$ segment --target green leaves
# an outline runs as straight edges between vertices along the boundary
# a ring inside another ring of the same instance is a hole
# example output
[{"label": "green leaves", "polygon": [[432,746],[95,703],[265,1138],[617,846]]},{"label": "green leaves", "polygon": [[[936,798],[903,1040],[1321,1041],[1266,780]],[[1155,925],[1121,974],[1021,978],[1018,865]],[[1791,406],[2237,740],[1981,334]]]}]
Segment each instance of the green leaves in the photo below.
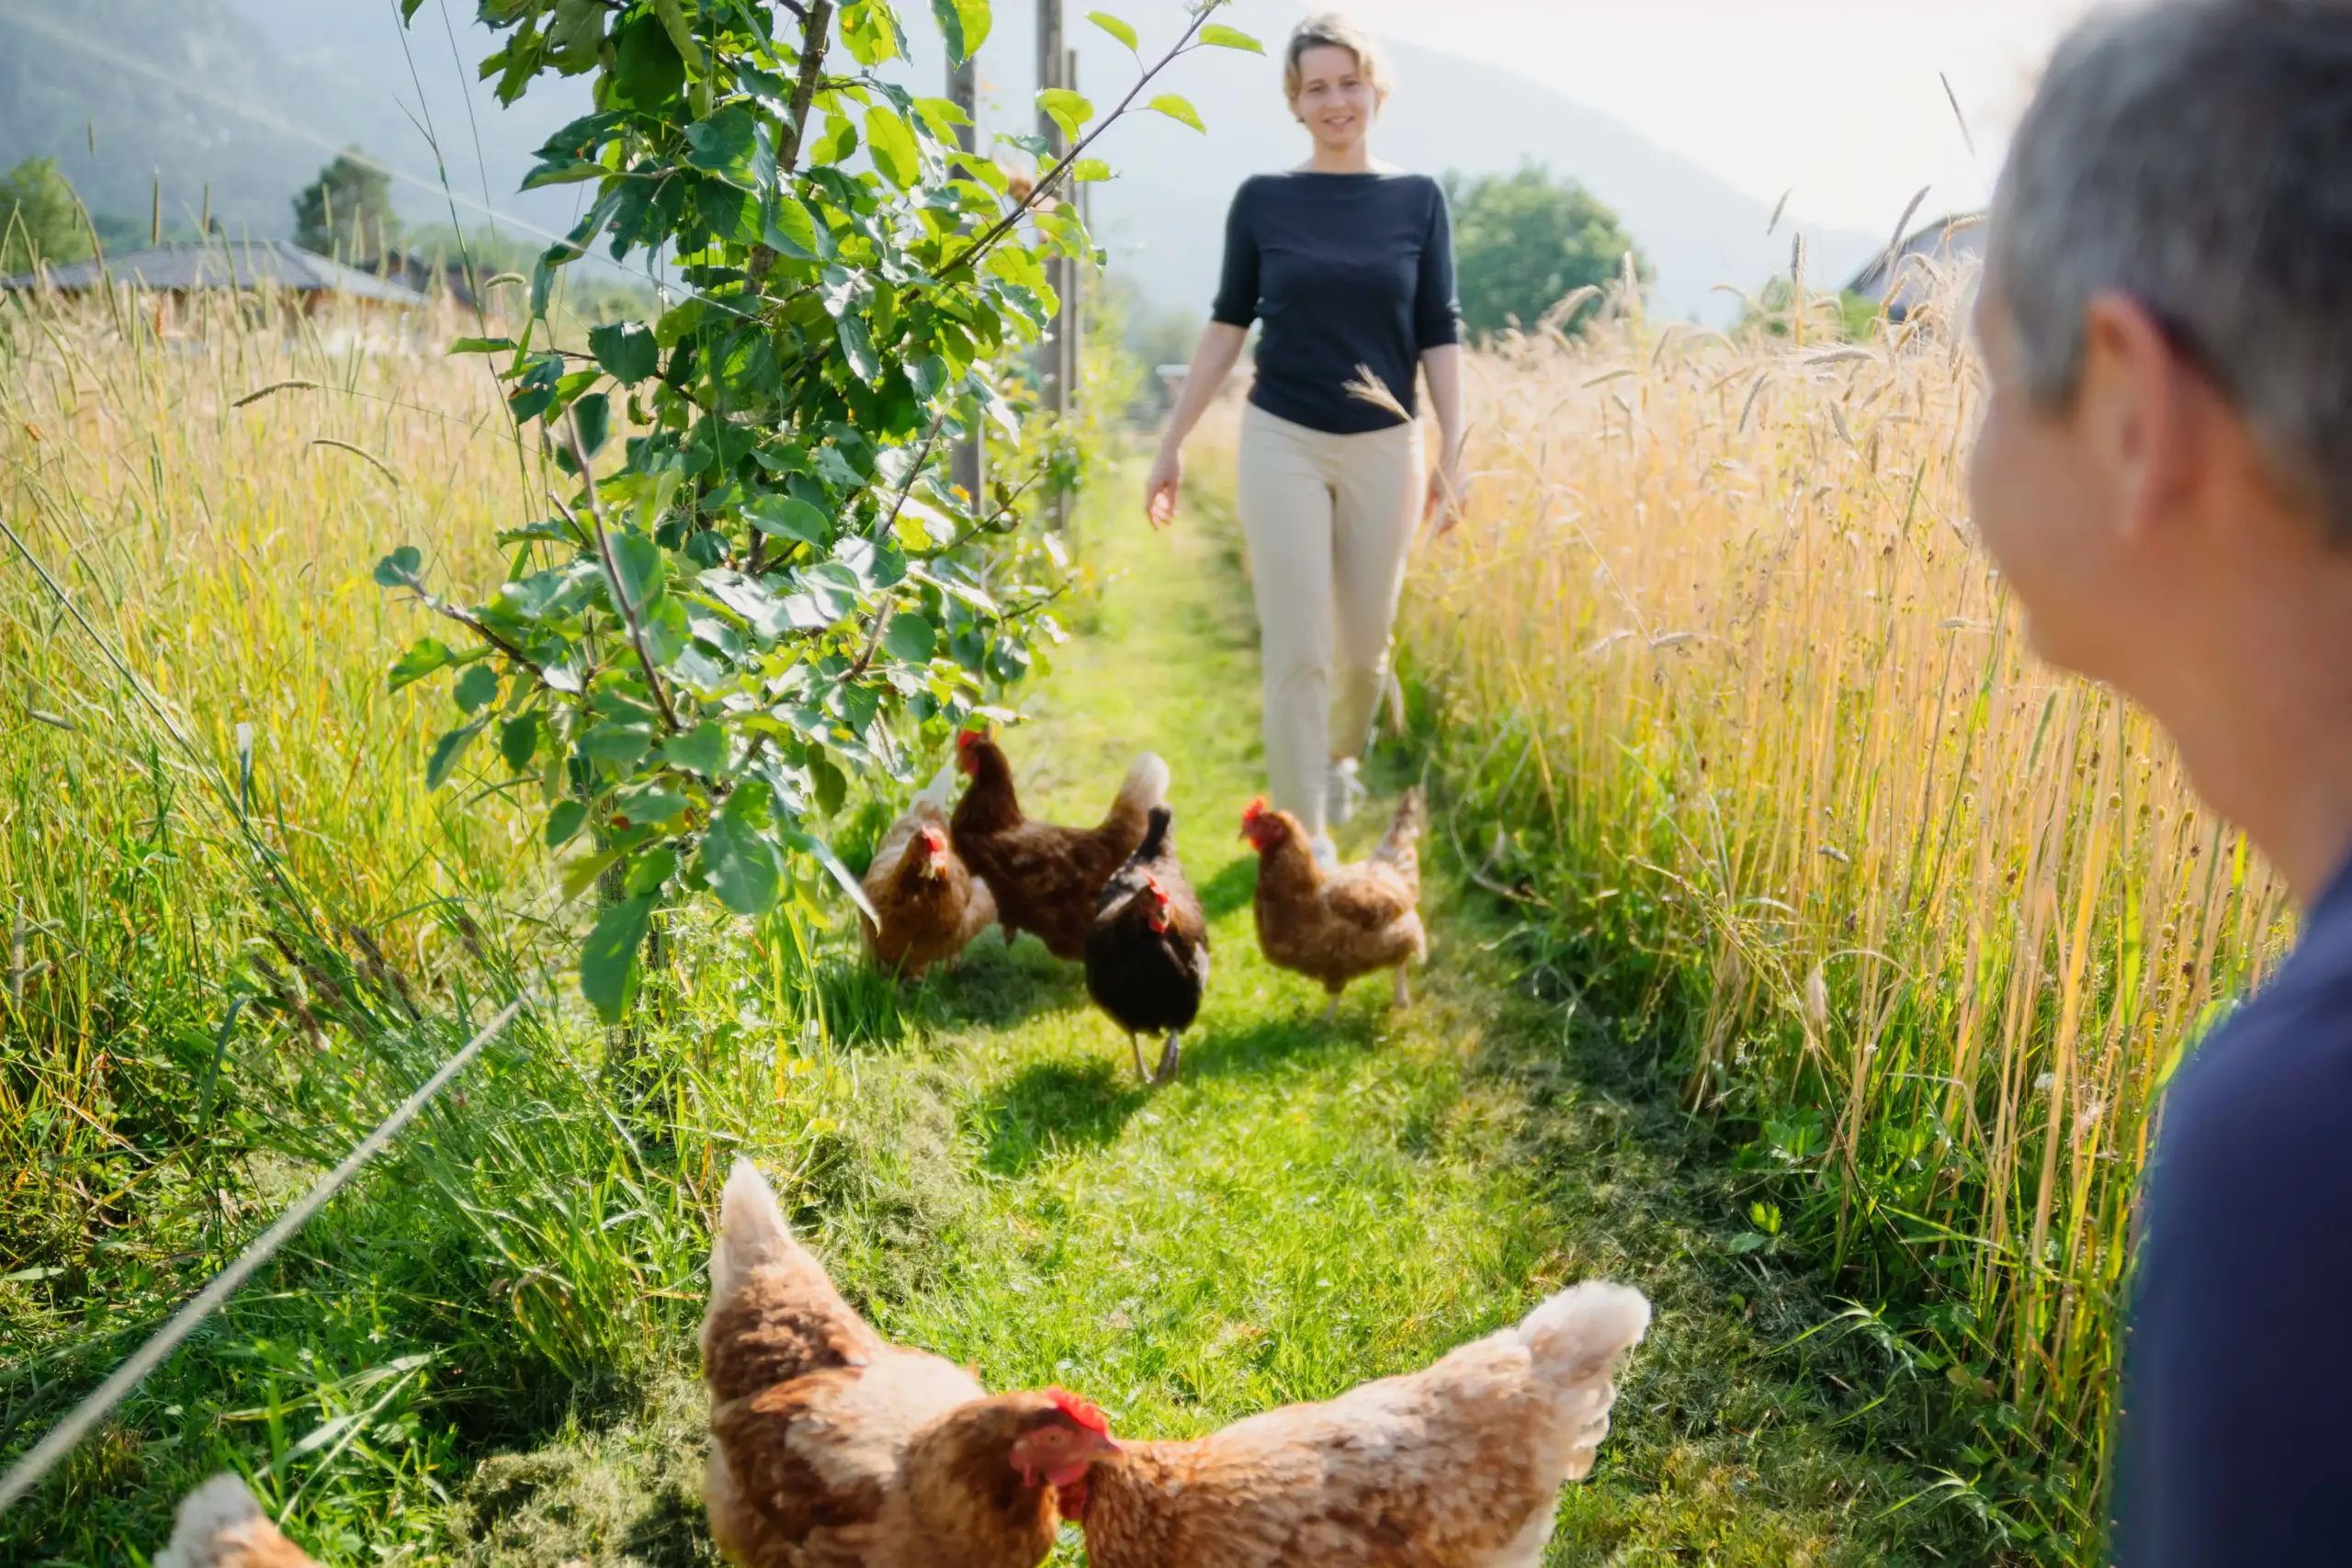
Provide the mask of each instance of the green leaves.
[{"label": "green leaves", "polygon": [[1136,51],[1138,41],[1136,33],[1131,26],[1116,17],[1102,10],[1087,13],[1086,18],[1132,51]]},{"label": "green leaves", "polygon": [[1076,92],[1060,88],[1046,88],[1039,91],[1036,96],[1037,106],[1051,117],[1067,136],[1075,141],[1082,133],[1082,128],[1092,116],[1093,108],[1090,101]]},{"label": "green leaves", "polygon": [[1205,127],[1193,106],[1186,98],[1175,94],[1170,93],[1155,96],[1145,106],[1148,109],[1158,112],[1205,134]]},{"label": "green leaves", "polygon": [[936,639],[935,630],[928,619],[919,613],[906,610],[894,616],[887,628],[883,647],[897,658],[913,663],[926,662],[932,657]]},{"label": "green leaves", "polygon": [[868,108],[865,120],[866,142],[876,167],[899,189],[910,189],[921,182],[922,162],[914,131],[897,113],[881,104]]},{"label": "green leaves", "polygon": [[652,376],[658,368],[660,348],[651,333],[641,321],[629,321],[608,323],[591,328],[587,335],[588,345],[602,370],[624,385],[634,385]]},{"label": "green leaves", "polygon": [[[573,896],[602,881],[620,896],[600,910],[579,964],[582,992],[607,1020],[628,1010],[650,923],[673,901],[705,893],[741,916],[808,896],[818,869],[861,906],[864,895],[819,828],[864,799],[859,780],[938,748],[976,711],[1000,709],[1054,627],[1043,614],[1068,566],[1036,528],[1040,499],[1075,482],[1077,426],[1024,453],[1022,420],[1036,396],[1017,368],[1058,305],[1043,263],[1092,251],[1075,203],[1005,223],[1006,174],[956,141],[971,117],[945,98],[918,97],[876,68],[908,57],[897,11],[885,0],[843,0],[831,36],[810,36],[794,8],[712,0],[495,0],[500,43],[485,72],[509,103],[546,73],[591,76],[594,108],[548,136],[526,183],[582,186],[579,221],[538,257],[514,335],[458,339],[450,352],[483,355],[560,493],[498,529],[510,574],[477,603],[427,593],[424,551],[404,545],[376,563],[375,581],[443,617],[387,669],[394,689],[447,671],[450,728],[426,749],[427,787],[453,782],[486,730],[496,743],[481,779],[509,799],[527,781],[546,803],[543,837]],[[599,322],[559,349],[548,318],[562,275],[596,246],[618,260],[642,250],[670,262],[660,315]],[[951,59],[968,59],[991,32],[989,0],[929,0]],[[970,497],[953,485],[945,457],[968,432],[990,442],[991,493]],[[1074,91],[1048,90],[1039,103],[1073,141],[1102,127],[1095,107]],[[814,97],[795,119],[797,65],[805,57],[819,74]],[[1132,51],[1136,29],[1102,11],[1093,24]],[[1108,177],[1110,166],[1088,156],[1069,172],[1080,182]],[[1187,104],[1165,96],[1153,107],[1198,125]]]},{"label": "green leaves", "polygon": [[444,734],[435,744],[428,756],[425,773],[427,791],[438,789],[447,779],[467,748],[481,731],[484,721],[478,720]]},{"label": "green leaves", "polygon": [[388,672],[388,688],[396,691],[448,665],[454,658],[451,649],[437,637],[423,637],[392,663]]},{"label": "green leaves", "polygon": [[989,0],[931,0],[931,9],[945,43],[951,62],[960,62],[975,55],[989,35],[992,21]]},{"label": "green leaves", "polygon": [[737,789],[713,818],[704,838],[701,869],[714,895],[732,912],[749,917],[763,914],[775,906],[783,879],[783,865],[775,845],[763,833],[769,798],[766,785],[752,781]]},{"label": "green leaves", "polygon": [[618,588],[631,609],[641,609],[662,592],[668,570],[664,553],[653,540],[633,531],[609,536],[613,567]]},{"label": "green leaves", "polygon": [[1220,24],[1211,23],[1204,26],[1197,35],[1198,41],[1204,45],[1236,50],[1263,55],[1265,51],[1261,42],[1253,37],[1230,27]]},{"label": "green leaves", "polygon": [[775,492],[759,497],[746,507],[746,515],[753,527],[771,536],[786,537],[821,547],[830,541],[831,525],[826,515],[808,502],[789,493]]},{"label": "green leaves", "polygon": [[632,107],[651,111],[677,96],[684,83],[684,61],[660,17],[641,10],[624,22],[614,39],[614,64],[609,77],[616,100]]},{"label": "green leaves", "polygon": [[422,553],[415,546],[401,546],[379,559],[373,572],[373,580],[379,586],[388,588],[409,588],[422,592]]},{"label": "green leaves", "polygon": [[635,995],[639,980],[639,959],[658,897],[650,894],[623,899],[604,909],[582,949],[579,970],[582,993],[606,1024],[619,1023]]}]

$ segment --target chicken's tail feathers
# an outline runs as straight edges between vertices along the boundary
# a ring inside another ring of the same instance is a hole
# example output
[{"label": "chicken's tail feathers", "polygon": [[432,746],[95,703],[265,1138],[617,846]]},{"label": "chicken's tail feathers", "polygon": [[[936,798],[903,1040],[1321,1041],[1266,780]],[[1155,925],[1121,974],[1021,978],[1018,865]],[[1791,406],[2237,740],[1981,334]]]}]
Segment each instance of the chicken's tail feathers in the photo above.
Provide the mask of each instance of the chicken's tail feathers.
[{"label": "chicken's tail feathers", "polygon": [[1118,795],[1117,804],[1120,808],[1132,810],[1139,814],[1148,812],[1151,807],[1165,801],[1171,776],[1169,765],[1157,753],[1144,752],[1137,756],[1128,771]]},{"label": "chicken's tail feathers", "polygon": [[1148,811],[1146,832],[1130,861],[1155,859],[1165,852],[1169,832],[1172,823],[1172,808],[1163,801],[1151,806]]},{"label": "chicken's tail feathers", "polygon": [[1400,864],[1417,864],[1417,844],[1426,821],[1426,807],[1421,787],[1417,784],[1407,789],[1388,829],[1374,851],[1373,858]]},{"label": "chicken's tail feathers", "polygon": [[953,761],[945,764],[913,799],[912,807],[928,815],[935,815],[941,820],[944,820],[958,769]]},{"label": "chicken's tail feathers", "polygon": [[1557,1292],[1537,1305],[1521,1323],[1517,1331],[1546,1381],[1580,1382],[1606,1374],[1618,1356],[1640,1341],[1650,1324],[1651,1307],[1645,1297],[1634,1288],[1603,1280],[1587,1280]]},{"label": "chicken's tail feathers", "polygon": [[798,1255],[800,1251],[771,1186],[751,1160],[738,1157],[724,1189],[710,1263],[712,1300],[715,1304],[730,1299],[752,1270]]},{"label": "chicken's tail feathers", "polygon": [[1615,1397],[1616,1359],[1642,1338],[1650,1322],[1651,1309],[1646,1298],[1630,1287],[1593,1280],[1571,1287],[1542,1302],[1520,1325],[1517,1333],[1529,1350],[1536,1382],[1549,1392],[1549,1402],[1560,1421],[1555,1461],[1564,1480],[1578,1480],[1589,1472],[1600,1445],[1609,1430],[1609,1417]]},{"label": "chicken's tail feathers", "polygon": [[281,1536],[241,1478],[225,1472],[209,1479],[187,1495],[179,1505],[170,1543],[154,1561],[155,1568],[293,1568],[311,1562]]}]

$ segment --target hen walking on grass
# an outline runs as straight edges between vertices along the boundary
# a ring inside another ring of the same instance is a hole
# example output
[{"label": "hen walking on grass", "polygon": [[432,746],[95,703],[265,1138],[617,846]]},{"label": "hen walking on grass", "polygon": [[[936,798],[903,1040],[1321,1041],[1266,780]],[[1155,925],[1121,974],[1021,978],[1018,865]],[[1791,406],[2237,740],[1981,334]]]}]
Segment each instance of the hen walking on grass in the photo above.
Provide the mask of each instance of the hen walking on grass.
[{"label": "hen walking on grass", "polygon": [[[1176,855],[1172,836],[1172,809],[1164,803],[1152,807],[1144,840],[1102,890],[1085,945],[1086,976],[1090,996],[1128,1035],[1139,1076],[1147,1085],[1173,1079],[1180,1065],[1182,1033],[1196,1018],[1210,969],[1205,917]],[[1165,1034],[1165,1042],[1157,1070],[1146,1068],[1137,1033]]]}]

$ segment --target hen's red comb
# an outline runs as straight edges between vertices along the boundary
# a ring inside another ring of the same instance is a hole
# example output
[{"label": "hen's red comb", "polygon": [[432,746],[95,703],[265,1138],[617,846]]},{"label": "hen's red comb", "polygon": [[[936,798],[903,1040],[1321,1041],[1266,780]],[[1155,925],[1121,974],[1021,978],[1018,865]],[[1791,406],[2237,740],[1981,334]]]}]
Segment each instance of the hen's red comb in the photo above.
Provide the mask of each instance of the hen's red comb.
[{"label": "hen's red comb", "polygon": [[959,732],[957,741],[959,752],[966,750],[987,739],[987,731],[979,729],[966,729]]},{"label": "hen's red comb", "polygon": [[1268,803],[1263,795],[1253,799],[1245,809],[1242,819],[1245,829],[1259,820],[1268,811]]},{"label": "hen's red comb", "polygon": [[1052,1387],[1045,1391],[1053,1401],[1056,1407],[1082,1427],[1107,1436],[1109,1426],[1108,1418],[1102,1410],[1082,1397],[1059,1387]]}]

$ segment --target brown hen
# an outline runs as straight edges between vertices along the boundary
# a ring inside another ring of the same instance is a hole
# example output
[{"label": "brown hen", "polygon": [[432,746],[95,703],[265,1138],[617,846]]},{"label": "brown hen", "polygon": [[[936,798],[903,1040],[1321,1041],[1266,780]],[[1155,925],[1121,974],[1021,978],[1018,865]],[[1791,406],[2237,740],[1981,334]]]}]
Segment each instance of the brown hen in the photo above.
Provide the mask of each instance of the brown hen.
[{"label": "brown hen", "polygon": [[705,1376],[711,1396],[713,1445],[704,1488],[713,1535],[723,1554],[744,1568],[1035,1568],[1051,1550],[1057,1529],[1055,1485],[1079,1483],[1095,1461],[1115,1450],[1098,1411],[1057,1389],[990,1397],[969,1373],[937,1356],[888,1344],[850,1308],[814,1258],[794,1241],[770,1187],[748,1161],[739,1161],[726,1186],[711,1261],[712,1298],[701,1335]]},{"label": "brown hen", "polygon": [[995,919],[995,902],[985,882],[974,876],[949,841],[945,804],[953,786],[954,769],[944,767],[885,833],[862,885],[880,921],[860,915],[867,947],[883,967],[895,967],[909,979],[920,979],[931,964],[945,960],[953,968],[963,948]]},{"label": "brown hen", "polygon": [[1342,988],[1357,976],[1393,967],[1396,1006],[1409,1002],[1406,965],[1427,958],[1427,936],[1417,907],[1419,888],[1417,844],[1422,820],[1422,792],[1408,788],[1385,835],[1367,861],[1327,870],[1313,858],[1302,823],[1288,812],[1268,809],[1263,800],[1253,801],[1243,817],[1242,833],[1260,852],[1254,909],[1261,948],[1269,962],[1322,982],[1331,998],[1324,1018],[1335,1015]]},{"label": "brown hen", "polygon": [[1064,1492],[1063,1508],[1081,1520],[1092,1568],[1537,1568],[1553,1525],[1560,1484],[1589,1472],[1614,1397],[1613,1361],[1645,1332],[1650,1308],[1637,1291],[1589,1281],[1546,1299],[1519,1325],[1458,1348],[1421,1372],[1364,1384],[1331,1402],[1275,1409],[1191,1442],[1127,1443]]},{"label": "brown hen", "polygon": [[1075,829],[1031,820],[1023,815],[1007,758],[993,739],[976,730],[959,735],[959,763],[971,781],[950,819],[954,848],[989,886],[1008,944],[1019,931],[1033,931],[1059,959],[1082,961],[1100,892],[1145,838],[1150,807],[1164,802],[1170,776],[1167,764],[1150,752],[1137,757],[1103,821],[1092,829]]},{"label": "brown hen", "polygon": [[174,1533],[167,1547],[154,1559],[154,1568],[318,1568],[317,1563],[279,1531],[239,1476],[224,1472],[211,1478],[186,1496],[177,1508]]}]

